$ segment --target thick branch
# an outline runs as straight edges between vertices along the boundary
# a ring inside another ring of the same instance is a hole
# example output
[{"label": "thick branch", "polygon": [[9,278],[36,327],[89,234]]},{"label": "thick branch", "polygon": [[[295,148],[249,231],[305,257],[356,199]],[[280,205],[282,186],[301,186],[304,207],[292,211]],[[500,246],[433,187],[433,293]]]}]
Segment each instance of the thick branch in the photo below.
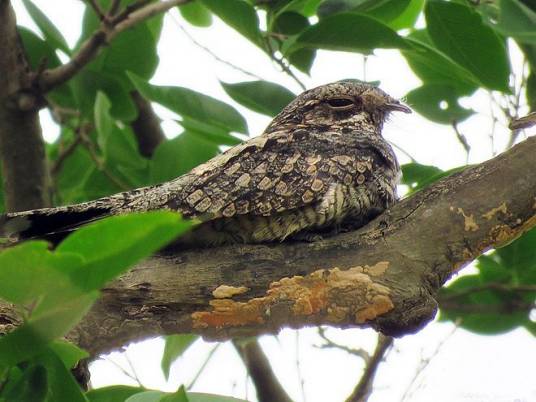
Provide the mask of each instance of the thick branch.
[{"label": "thick branch", "polygon": [[259,402],[292,402],[292,400],[288,395],[277,379],[271,367],[268,359],[256,338],[248,338],[244,340],[235,340],[233,343],[243,362],[255,386]]},{"label": "thick branch", "polygon": [[[7,211],[19,211],[44,207],[49,205],[48,171],[46,167],[46,155],[37,112],[35,110],[21,111],[24,107],[19,103],[25,103],[28,97],[22,90],[29,87],[30,83],[29,67],[17,32],[15,15],[9,0],[0,1],[0,156],[5,196],[6,207]],[[9,96],[15,92],[20,94],[17,100]]]},{"label": "thick branch", "polygon": [[282,327],[326,324],[338,327],[373,327],[385,334],[398,336],[417,331],[435,316],[437,304],[433,296],[448,278],[487,249],[507,243],[536,224],[536,158],[536,138],[530,138],[498,157],[450,176],[398,204],[359,231],[341,234],[315,243],[288,243],[265,245],[238,245],[211,249],[173,252],[148,259],[104,289],[101,300],[71,334],[71,338],[95,354],[121,346],[127,342],[155,335],[182,332],[194,332],[220,339],[278,331]]},{"label": "thick branch", "polygon": [[112,41],[118,34],[156,15],[163,13],[176,6],[187,3],[192,0],[168,0],[148,4],[141,8],[128,9],[133,11],[121,14],[111,20],[105,19],[102,22],[99,29],[81,45],[78,51],[69,62],[55,68],[45,70],[39,75],[37,85],[43,93],[48,91],[64,83],[70,79],[97,56],[102,48]]}]

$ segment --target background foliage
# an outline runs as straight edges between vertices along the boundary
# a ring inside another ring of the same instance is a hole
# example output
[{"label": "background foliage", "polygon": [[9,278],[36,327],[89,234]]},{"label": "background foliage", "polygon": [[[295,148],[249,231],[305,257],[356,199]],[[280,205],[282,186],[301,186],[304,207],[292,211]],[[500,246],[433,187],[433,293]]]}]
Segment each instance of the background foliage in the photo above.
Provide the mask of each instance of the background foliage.
[{"label": "background foliage", "polygon": [[[180,14],[192,25],[209,29],[214,18],[219,18],[266,53],[266,62],[274,61],[286,74],[310,73],[318,49],[352,52],[368,55],[380,48],[398,49],[422,84],[406,94],[406,100],[416,112],[435,122],[455,127],[476,113],[459,102],[478,91],[490,91],[501,101],[505,120],[516,118],[525,102],[533,112],[536,108],[536,3],[530,0],[469,1],[461,0],[196,0],[179,7]],[[246,120],[232,105],[185,87],[159,86],[149,83],[160,61],[157,51],[163,19],[161,14],[119,35],[83,70],[47,95],[47,104],[62,129],[57,141],[46,144],[53,183],[53,202],[58,205],[80,202],[132,188],[158,183],[179,176],[250,134]],[[225,398],[185,392],[181,387],[175,394],[118,386],[82,393],[68,370],[88,354],[73,345],[59,340],[89,309],[104,284],[187,229],[191,225],[170,212],[154,213],[107,219],[77,231],[52,252],[43,241],[29,242],[0,253],[0,298],[18,305],[25,318],[24,324],[0,340],[0,401],[221,401]],[[479,258],[475,273],[454,279],[441,293],[441,319],[456,321],[465,329],[482,334],[499,334],[522,326],[536,336],[536,322],[530,318],[536,296],[536,231],[531,231],[513,243]],[[72,57],[102,22],[88,1],[83,19],[81,36],[75,48],[70,48],[59,30],[31,0],[22,1],[41,32],[18,28],[30,65],[35,69],[60,66],[62,59]],[[163,140],[149,157],[142,156],[132,124],[139,112],[130,94],[134,91],[175,113],[179,136]],[[236,102],[258,113],[273,116],[296,95],[276,83],[259,80],[235,83],[220,83],[227,94]],[[453,172],[413,162],[403,166],[403,182],[410,194]],[[170,364],[196,339],[187,335],[168,337],[162,367],[168,377]],[[524,54],[524,76],[513,78],[509,45],[516,44]],[[100,0],[100,8],[107,11],[111,1]],[[513,131],[508,147],[514,143],[520,132]],[[123,0],[122,7],[135,2]],[[4,202],[0,191],[0,209]]]}]

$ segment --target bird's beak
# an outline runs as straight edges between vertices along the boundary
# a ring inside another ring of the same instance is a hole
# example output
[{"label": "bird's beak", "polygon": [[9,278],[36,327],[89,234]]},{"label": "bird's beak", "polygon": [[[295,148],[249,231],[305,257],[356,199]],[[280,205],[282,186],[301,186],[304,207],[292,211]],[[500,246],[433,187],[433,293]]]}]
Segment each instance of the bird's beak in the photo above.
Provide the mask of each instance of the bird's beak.
[{"label": "bird's beak", "polygon": [[396,100],[394,100],[383,105],[386,110],[393,111],[398,111],[406,113],[412,113],[412,109],[407,106]]}]

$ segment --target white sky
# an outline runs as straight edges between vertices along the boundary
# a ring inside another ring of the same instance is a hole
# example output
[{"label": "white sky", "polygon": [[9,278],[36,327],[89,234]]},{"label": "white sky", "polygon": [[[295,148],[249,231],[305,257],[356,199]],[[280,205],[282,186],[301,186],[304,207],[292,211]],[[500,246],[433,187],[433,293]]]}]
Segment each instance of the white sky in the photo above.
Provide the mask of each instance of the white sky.
[{"label": "white sky", "polygon": [[[419,377],[406,401],[523,402],[536,401],[536,350],[534,337],[522,329],[498,336],[479,336],[457,328],[449,323],[432,323],[419,333],[399,339],[378,372],[374,393],[369,401],[400,401],[422,360],[429,358],[440,345],[439,351]],[[201,43],[223,58],[270,81],[279,83],[298,93],[299,87],[266,58],[263,53],[217,19],[209,29],[193,28],[183,21],[177,11],[172,11],[174,18],[166,18],[159,47],[160,65],[152,82],[159,84],[185,86],[233,104],[219,84],[219,80],[227,82],[247,81],[251,78],[219,62],[191,42],[177,27],[177,21]],[[298,331],[283,330],[278,337],[266,336],[261,341],[281,382],[296,401],[343,401],[358,382],[363,364],[360,360],[341,351],[320,350],[314,346],[322,344],[315,328]],[[384,136],[404,149],[420,163],[431,164],[447,169],[465,164],[466,157],[451,128],[431,123],[415,113],[411,115],[395,115],[384,129]],[[166,383],[160,370],[163,340],[154,339],[129,346],[126,352],[143,384],[148,387],[173,391],[182,383],[189,383],[214,344],[199,341],[174,364],[170,381]],[[255,400],[253,388],[247,381],[246,372],[229,342],[219,348],[192,390],[230,395]],[[421,84],[396,50],[381,50],[367,60],[366,80],[381,80],[381,87],[393,96],[400,97]],[[310,77],[298,74],[308,88],[344,78],[363,78],[363,57],[355,54],[319,51]],[[488,136],[491,130],[489,95],[483,91],[462,102],[481,113],[459,126],[472,146],[469,162],[473,163],[488,159],[492,154]],[[82,2],[74,0],[33,0],[53,21],[71,44],[76,41],[81,29]],[[118,383],[133,384],[109,359],[130,370],[124,353],[113,353],[104,360],[98,360],[92,366],[92,382],[95,387]],[[373,349],[375,334],[370,330],[343,330],[329,329],[328,335],[342,344]],[[252,135],[260,134],[270,119],[235,104],[236,108],[246,117]],[[51,141],[59,132],[45,110],[41,115],[45,137]],[[19,0],[13,0],[19,23],[34,28]],[[495,132],[495,147],[500,150],[507,140],[507,131],[499,125]],[[167,135],[178,135],[176,125],[169,122],[164,125]],[[410,159],[398,152],[399,160],[405,164]],[[513,48],[514,60],[519,60],[519,54]],[[299,375],[296,363],[298,357],[300,364]],[[302,395],[300,375],[304,382]]]}]

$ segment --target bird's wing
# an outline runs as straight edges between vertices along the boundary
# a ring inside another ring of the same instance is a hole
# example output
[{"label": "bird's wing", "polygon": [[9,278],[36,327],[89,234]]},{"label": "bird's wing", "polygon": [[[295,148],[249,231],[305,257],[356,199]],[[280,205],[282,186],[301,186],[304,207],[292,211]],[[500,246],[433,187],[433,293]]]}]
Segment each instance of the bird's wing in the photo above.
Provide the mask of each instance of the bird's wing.
[{"label": "bird's wing", "polygon": [[[355,149],[344,149],[333,142],[316,139],[303,129],[291,134],[287,133],[265,137],[258,137],[230,150],[195,169],[187,175],[154,189],[155,194],[136,201],[128,207],[140,208],[139,203],[145,203],[145,209],[150,199],[160,199],[157,203],[162,207],[180,211],[186,217],[196,216],[207,220],[246,214],[266,216],[320,202],[334,183],[356,186],[355,180],[362,182],[367,181],[372,171],[373,155],[368,149],[357,153]],[[162,194],[172,195],[162,197]]]}]

